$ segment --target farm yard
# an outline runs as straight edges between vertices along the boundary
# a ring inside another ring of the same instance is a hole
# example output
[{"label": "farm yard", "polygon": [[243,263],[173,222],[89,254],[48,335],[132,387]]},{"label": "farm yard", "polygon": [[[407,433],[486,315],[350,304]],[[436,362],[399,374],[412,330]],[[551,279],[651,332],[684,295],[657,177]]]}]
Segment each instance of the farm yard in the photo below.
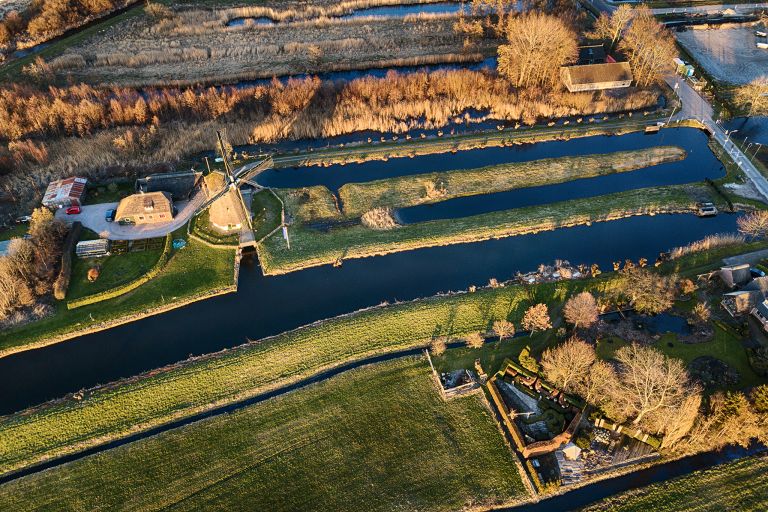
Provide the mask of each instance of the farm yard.
[{"label": "farm yard", "polygon": [[755,25],[749,24],[738,26],[730,26],[721,28],[701,29],[695,28],[676,33],[676,37],[685,50],[703,67],[706,72],[715,79],[725,84],[736,85],[744,85],[760,77],[765,76],[768,65],[768,49],[761,49],[756,46],[756,42],[761,40],[765,43],[765,38],[758,38],[755,34]]}]

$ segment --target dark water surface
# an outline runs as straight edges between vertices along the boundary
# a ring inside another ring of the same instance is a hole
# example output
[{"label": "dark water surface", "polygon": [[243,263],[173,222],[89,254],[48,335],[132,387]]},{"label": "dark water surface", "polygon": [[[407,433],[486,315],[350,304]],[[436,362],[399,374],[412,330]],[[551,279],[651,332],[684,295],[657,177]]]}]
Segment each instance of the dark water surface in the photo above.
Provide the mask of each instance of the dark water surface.
[{"label": "dark water surface", "polygon": [[132,375],[178,361],[192,354],[208,353],[274,334],[319,320],[388,301],[411,299],[487,283],[490,278],[509,279],[518,271],[533,270],[541,263],[560,258],[584,264],[597,263],[606,270],[612,261],[645,257],[652,261],[662,251],[700,239],[709,234],[736,230],[736,215],[725,215],[704,219],[691,215],[660,215],[652,217],[636,217],[610,222],[476,243],[430,248],[376,257],[345,261],[342,267],[322,266],[281,276],[264,277],[256,265],[242,265],[238,293],[210,299],[156,316],[40,349],[0,358],[0,414],[7,414],[78,390]]}]

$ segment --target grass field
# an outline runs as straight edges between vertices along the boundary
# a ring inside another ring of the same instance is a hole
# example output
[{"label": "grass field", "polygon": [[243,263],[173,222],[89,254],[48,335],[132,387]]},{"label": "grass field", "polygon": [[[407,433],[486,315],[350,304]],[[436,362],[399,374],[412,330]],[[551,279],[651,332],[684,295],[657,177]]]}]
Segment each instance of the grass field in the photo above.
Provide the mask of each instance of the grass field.
[{"label": "grass field", "polygon": [[347,183],[338,190],[345,215],[349,217],[358,217],[367,211],[380,206],[399,208],[442,201],[458,197],[495,193],[518,188],[533,187],[561,183],[568,181],[630,171],[685,158],[686,152],[678,147],[662,146],[648,149],[584,156],[552,158],[528,162],[500,164],[474,169],[466,169],[398,177],[362,183]]},{"label": "grass field", "polygon": [[260,240],[279,226],[281,221],[281,205],[279,201],[272,192],[264,189],[253,194],[251,202],[251,210],[253,214],[253,224],[255,240]]},{"label": "grass field", "polygon": [[727,510],[740,512],[763,511],[768,508],[768,456],[755,456],[730,463],[724,464],[669,481],[655,484],[639,489],[620,494],[587,507],[584,511],[595,512],[609,511],[622,512],[643,512],[647,511],[666,512],[718,512]]},{"label": "grass field", "polygon": [[[68,311],[64,303],[59,303],[55,314],[42,320],[0,333],[0,354],[6,354],[44,344],[54,342],[59,338],[125,317],[130,317],[152,309],[187,300],[210,291],[234,285],[233,280],[234,250],[226,251],[210,248],[191,239],[186,247],[174,252],[168,264],[159,276],[131,292],[110,300]],[[173,234],[173,238],[186,238],[186,227],[182,227]]]},{"label": "grass field", "polygon": [[[371,230],[362,225],[344,226],[324,231],[297,223],[289,229],[291,246],[290,251],[281,235],[275,234],[257,245],[264,274],[281,274],[313,266],[333,263],[344,259],[379,255],[425,247],[463,243],[551,230],[562,227],[612,220],[635,215],[691,211],[699,198],[708,196],[708,191],[699,185],[641,189],[589,198],[488,213],[464,218],[438,220],[402,226],[386,231]],[[297,191],[283,192],[288,212],[301,221],[337,219],[341,216],[331,205],[332,196],[323,186],[304,190],[313,193],[294,211],[291,207],[292,202],[289,195],[295,195]]]},{"label": "grass field", "polygon": [[425,359],[405,359],[359,369],[277,399],[141,441],[0,487],[0,510],[69,509],[74,502],[82,510],[230,510],[239,509],[281,511],[320,510],[350,511],[369,510],[458,510],[470,505],[487,506],[528,497],[511,454],[489,412],[477,394],[443,403],[430,375]]},{"label": "grass field", "polygon": [[[506,318],[518,325],[525,308],[533,302],[545,302],[555,308],[569,296],[585,286],[601,294],[609,284],[610,273],[598,279],[545,284],[534,287],[509,286],[483,289],[476,292],[421,300],[368,310],[307,327],[221,353],[188,361],[182,365],[84,394],[80,399],[69,399],[26,413],[0,419],[0,474],[42,459],[74,451],[222,404],[230,403],[291,382],[344,362],[408,347],[423,346],[435,335],[458,337],[471,332],[488,330],[494,320]],[[497,348],[494,343],[475,353],[461,348],[447,358],[437,358],[436,363],[444,369],[463,362],[471,364],[475,357],[497,364],[507,355],[514,355],[528,343],[536,354],[551,340],[547,335],[505,341]],[[694,255],[675,261],[676,271],[685,268],[686,262],[700,266],[716,264],[722,256],[759,248],[759,243],[746,246],[719,250],[709,257]]]},{"label": "grass field", "polygon": [[230,246],[236,247],[239,242],[239,231],[233,234],[224,234],[219,232],[214,229],[210,222],[210,208],[204,211],[199,215],[191,219],[192,227],[192,233],[210,243],[215,245]]}]

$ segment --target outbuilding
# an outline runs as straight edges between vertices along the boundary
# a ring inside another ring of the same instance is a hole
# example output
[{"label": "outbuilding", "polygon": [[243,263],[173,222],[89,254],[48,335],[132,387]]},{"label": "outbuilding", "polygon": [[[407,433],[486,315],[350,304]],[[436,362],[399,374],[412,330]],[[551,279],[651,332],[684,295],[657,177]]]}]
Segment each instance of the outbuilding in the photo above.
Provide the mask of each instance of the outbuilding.
[{"label": "outbuilding", "polygon": [[110,241],[107,239],[98,239],[94,240],[87,240],[78,242],[75,249],[76,255],[80,258],[95,258],[107,256],[109,255],[110,245]]},{"label": "outbuilding", "polygon": [[118,223],[134,225],[163,223],[170,222],[173,218],[173,203],[169,193],[165,192],[136,193],[121,200],[118,206],[115,219]]},{"label": "outbuilding", "polygon": [[79,177],[70,177],[68,178],[54,181],[49,184],[43,197],[42,204],[47,207],[52,208],[64,208],[74,206],[82,206],[86,192],[87,179]]},{"label": "outbuilding", "polygon": [[631,68],[628,62],[618,62],[614,63],[605,63],[570,66],[562,67],[560,71],[561,75],[561,79],[569,92],[574,92],[593,91],[610,89],[625,88],[629,87],[633,79]]}]

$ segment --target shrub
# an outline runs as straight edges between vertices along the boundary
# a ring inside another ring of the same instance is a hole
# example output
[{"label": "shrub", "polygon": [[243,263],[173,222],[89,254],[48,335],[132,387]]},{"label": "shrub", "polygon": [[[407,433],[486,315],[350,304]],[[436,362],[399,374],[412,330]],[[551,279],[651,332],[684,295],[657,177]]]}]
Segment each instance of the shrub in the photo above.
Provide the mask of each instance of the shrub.
[{"label": "shrub", "polygon": [[58,300],[64,300],[70,283],[72,264],[72,257],[74,250],[75,243],[79,239],[81,231],[81,222],[74,222],[64,241],[61,259],[61,268],[53,287],[54,297]]},{"label": "shrub", "polygon": [[484,343],[484,339],[483,335],[479,332],[474,332],[467,336],[465,340],[468,347],[477,349],[482,348]]},{"label": "shrub", "polygon": [[377,207],[363,214],[361,218],[362,225],[374,230],[389,230],[394,228],[398,225],[394,217],[394,213],[392,209],[388,207]]}]

